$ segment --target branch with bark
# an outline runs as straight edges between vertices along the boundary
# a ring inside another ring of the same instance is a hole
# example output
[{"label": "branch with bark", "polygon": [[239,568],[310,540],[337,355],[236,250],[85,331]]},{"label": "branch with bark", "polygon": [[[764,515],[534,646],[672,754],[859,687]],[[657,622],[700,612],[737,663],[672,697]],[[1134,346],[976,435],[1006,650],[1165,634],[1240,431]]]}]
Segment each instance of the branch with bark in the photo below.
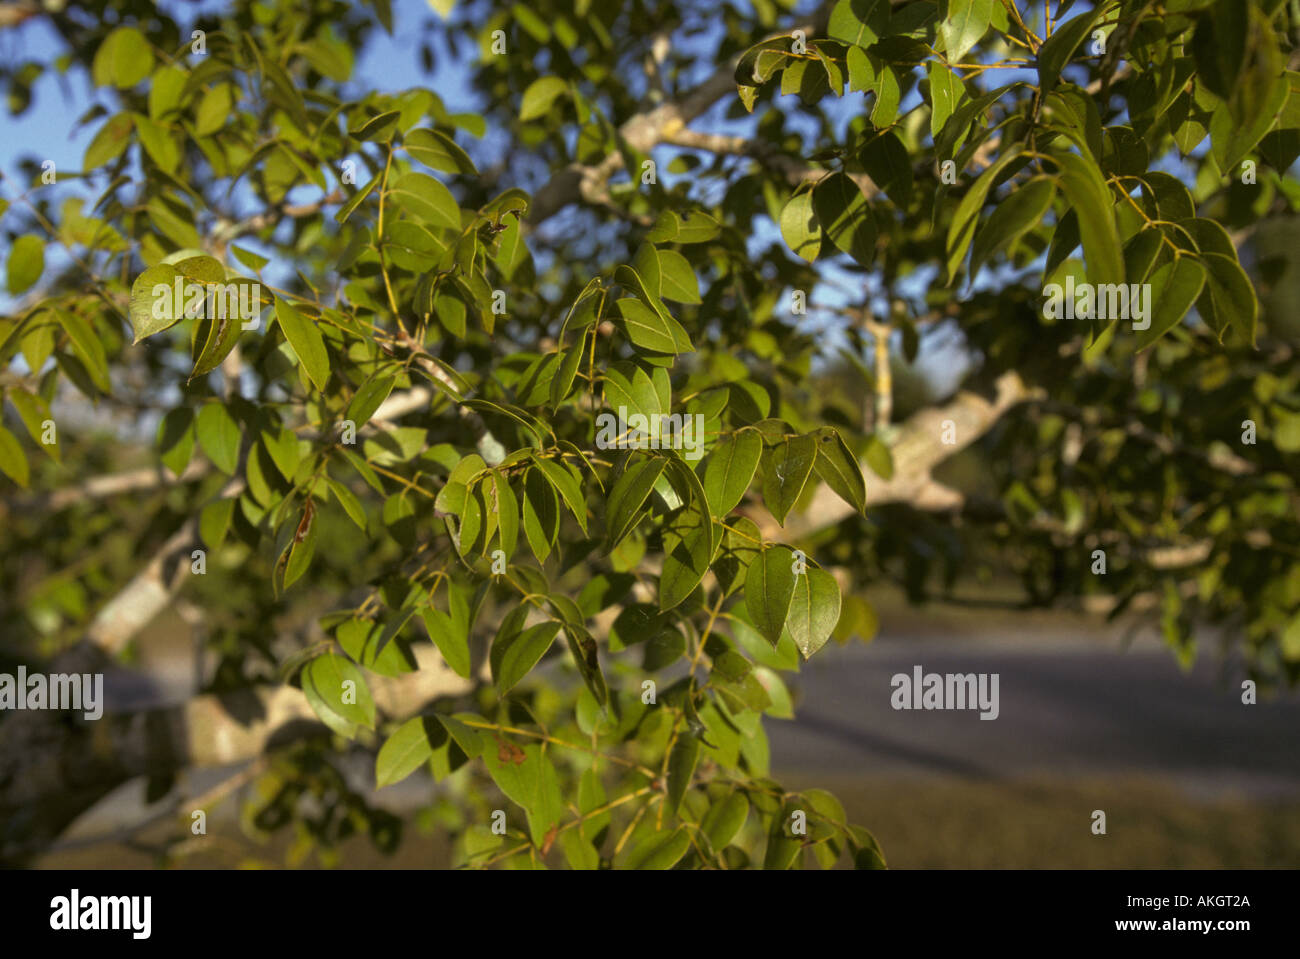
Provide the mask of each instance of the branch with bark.
[{"label": "branch with bark", "polygon": [[[965,499],[961,493],[933,480],[932,471],[946,459],[980,439],[1009,409],[1040,394],[1025,384],[1017,372],[1003,373],[996,381],[992,399],[971,391],[962,391],[946,404],[918,411],[899,427],[899,435],[891,450],[895,469],[891,480],[881,481],[864,465],[867,476],[866,499],[868,506],[904,501],[919,509],[940,511],[959,508]],[[825,485],[820,485],[805,508],[790,517],[783,527],[770,517],[758,524],[765,539],[797,540],[854,515],[854,509]],[[953,443],[945,442],[945,436],[952,436]]]},{"label": "branch with bark", "polygon": [[[17,863],[47,847],[79,815],[121,784],[139,775],[162,776],[187,768],[229,765],[254,759],[286,744],[326,732],[301,690],[288,686],[246,688],[233,693],[200,695],[179,706],[108,713],[93,723],[46,712],[18,714],[0,730],[0,864]],[[430,645],[414,647],[418,670],[397,678],[371,677],[368,685],[380,716],[398,721],[416,714],[438,698],[467,694],[485,677],[466,679],[453,672]]]},{"label": "branch with bark", "polygon": [[[699,86],[680,98],[635,115],[620,125],[618,132],[620,138],[635,152],[646,153],[669,137],[677,134],[716,103],[736,91],[735,70],[741,58],[739,54],[732,57]],[[527,219],[535,227],[573,203],[584,202],[594,205],[606,205],[609,201],[608,181],[625,166],[622,151],[614,151],[597,165],[571,164],[554,174],[548,182],[534,194]],[[790,35],[795,30],[801,30],[810,37],[824,30],[832,7],[825,3],[810,20],[768,38]]]}]

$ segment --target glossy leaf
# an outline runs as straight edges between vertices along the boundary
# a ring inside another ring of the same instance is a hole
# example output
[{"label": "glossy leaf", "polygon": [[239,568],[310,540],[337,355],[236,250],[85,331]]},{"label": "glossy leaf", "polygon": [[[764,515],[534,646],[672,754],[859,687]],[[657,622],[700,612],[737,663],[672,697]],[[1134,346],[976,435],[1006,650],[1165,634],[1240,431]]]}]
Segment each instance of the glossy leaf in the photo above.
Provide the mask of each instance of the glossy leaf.
[{"label": "glossy leaf", "polygon": [[795,589],[794,558],[792,551],[782,545],[764,549],[762,553],[749,567],[744,590],[745,605],[751,621],[761,634],[775,647],[780,638],[790,611]]},{"label": "glossy leaf", "polygon": [[787,617],[787,626],[792,637],[801,654],[807,659],[817,652],[830,637],[840,616],[841,599],[838,585],[829,573],[810,566],[804,573],[794,576],[794,587]]},{"label": "glossy leaf", "polygon": [[722,437],[714,449],[705,465],[702,483],[711,514],[716,517],[724,517],[740,502],[751,483],[763,450],[762,435],[753,430],[741,430]]},{"label": "glossy leaf", "polygon": [[505,695],[527,675],[541,658],[552,643],[561,626],[560,622],[548,621],[517,632],[498,637],[491,647],[490,662],[493,681],[501,695]]},{"label": "glossy leaf", "polygon": [[306,317],[286,301],[277,299],[275,303],[276,318],[286,338],[316,389],[324,391],[330,376],[329,356],[322,337],[314,322]]}]

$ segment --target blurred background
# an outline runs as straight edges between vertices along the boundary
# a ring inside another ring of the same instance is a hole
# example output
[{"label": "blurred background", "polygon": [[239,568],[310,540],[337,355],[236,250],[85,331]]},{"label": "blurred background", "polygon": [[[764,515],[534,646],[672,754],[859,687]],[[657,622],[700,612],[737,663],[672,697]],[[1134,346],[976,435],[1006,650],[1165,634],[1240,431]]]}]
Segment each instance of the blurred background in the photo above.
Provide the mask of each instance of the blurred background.
[{"label": "blurred background", "polygon": [[[790,788],[827,787],[841,799],[851,820],[869,825],[893,868],[1145,868],[1294,867],[1300,865],[1300,698],[1293,693],[1245,705],[1232,662],[1205,655],[1191,671],[1182,671],[1160,638],[1081,613],[1015,612],[950,605],[913,608],[887,587],[867,595],[881,618],[877,639],[830,645],[791,678],[797,720],[768,720],[773,777]],[[146,781],[128,783],[76,823],[39,866],[81,868],[149,868],[175,826],[170,802],[148,803]],[[367,754],[349,772],[356,788],[403,820],[403,843],[386,855],[365,835],[339,844],[339,867],[414,868],[448,865],[450,852],[437,826],[438,787],[425,772],[377,793],[370,789],[374,762]],[[210,812],[207,837],[173,863],[178,867],[279,866],[292,853],[290,836],[254,838],[239,817],[243,799],[257,799],[252,785],[239,785],[239,768],[207,770],[181,784],[191,795],[216,787],[229,797]],[[981,721],[976,711],[896,711],[890,707],[890,677],[919,665],[927,672],[998,673],[1001,712],[995,721]],[[187,626],[181,619],[156,622],[140,643],[140,666],[165,680],[178,701],[188,696],[196,669]],[[1106,812],[1106,835],[1091,833],[1095,809]]]}]

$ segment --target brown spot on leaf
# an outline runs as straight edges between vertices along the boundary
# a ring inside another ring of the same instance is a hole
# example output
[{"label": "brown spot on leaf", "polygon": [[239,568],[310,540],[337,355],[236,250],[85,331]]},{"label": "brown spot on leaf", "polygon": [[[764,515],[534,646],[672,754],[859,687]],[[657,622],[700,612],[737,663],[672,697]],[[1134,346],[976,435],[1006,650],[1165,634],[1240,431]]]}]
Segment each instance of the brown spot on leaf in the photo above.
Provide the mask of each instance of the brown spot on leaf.
[{"label": "brown spot on leaf", "polygon": [[516,765],[522,764],[526,758],[525,752],[517,745],[507,740],[498,739],[498,760],[503,763],[510,763]]},{"label": "brown spot on leaf", "polygon": [[295,533],[294,540],[297,544],[303,542],[309,533],[315,510],[313,499],[308,498],[305,505],[302,518]]},{"label": "brown spot on leaf", "polygon": [[552,825],[545,835],[541,848],[543,856],[547,855],[552,847],[558,832],[558,823]]}]

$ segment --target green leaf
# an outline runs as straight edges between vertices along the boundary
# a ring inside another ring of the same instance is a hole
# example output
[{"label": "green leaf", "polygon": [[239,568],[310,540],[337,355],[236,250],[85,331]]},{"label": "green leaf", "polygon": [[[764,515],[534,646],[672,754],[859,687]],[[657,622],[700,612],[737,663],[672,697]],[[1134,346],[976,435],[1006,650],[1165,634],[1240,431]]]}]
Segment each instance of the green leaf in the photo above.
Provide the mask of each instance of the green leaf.
[{"label": "green leaf", "polygon": [[[218,292],[214,300],[221,305],[217,310],[218,315],[200,323],[200,331],[207,329],[202,350],[197,358],[189,379],[204,375],[217,368],[228,355],[233,351],[243,327],[243,321],[238,310],[227,309],[227,297]],[[255,302],[255,296],[249,301]]]},{"label": "green leaf", "polygon": [[950,225],[946,243],[948,272],[947,283],[951,284],[960,267],[975,233],[980,213],[996,178],[1004,169],[1023,155],[1019,150],[1008,150],[979,176],[959,202]]},{"label": "green leaf", "polygon": [[948,62],[958,62],[982,38],[989,26],[996,0],[948,0],[946,17],[941,16],[939,29]]},{"label": "green leaf", "polygon": [[722,799],[714,803],[700,823],[701,830],[707,837],[713,849],[720,851],[730,844],[744,826],[749,814],[750,804],[743,791],[738,789]]},{"label": "green leaf", "polygon": [[567,643],[575,663],[587,687],[599,706],[604,707],[608,699],[608,689],[600,666],[595,639],[585,627],[576,623],[566,623],[564,627]]},{"label": "green leaf", "polygon": [[281,428],[272,430],[264,429],[261,434],[261,441],[276,468],[287,481],[292,482],[299,462],[299,451],[297,437],[291,430]]},{"label": "green leaf", "polygon": [[690,848],[690,835],[685,826],[679,826],[676,830],[669,832],[656,832],[649,835],[636,846],[629,854],[624,868],[638,870],[670,870],[686,853]]},{"label": "green leaf", "polygon": [[1125,244],[1124,253],[1126,278],[1130,284],[1146,282],[1164,245],[1161,230],[1157,228],[1147,228],[1138,232]]},{"label": "green leaf", "polygon": [[199,530],[202,541],[209,549],[215,550],[221,546],[228,531],[236,500],[231,498],[212,501],[205,505],[200,512]]},{"label": "green leaf", "polygon": [[130,135],[134,125],[130,111],[123,111],[110,118],[98,131],[84,154],[82,166],[84,172],[90,172],[115,159],[122,154],[130,142]]},{"label": "green leaf", "polygon": [[278,298],[275,303],[275,315],[286,338],[316,389],[324,392],[330,377],[329,357],[322,336],[315,323],[302,315],[294,306]]},{"label": "green leaf", "polygon": [[663,353],[679,353],[673,330],[667,318],[644,304],[640,299],[633,297],[625,297],[618,300],[616,304],[622,317],[622,326],[627,337],[635,345],[647,350]]},{"label": "green leaf", "polygon": [[1230,326],[1237,329],[1245,341],[1254,347],[1259,306],[1253,286],[1236,258],[1217,253],[1201,253],[1201,261],[1207,269],[1206,286],[1198,303],[1198,310],[1222,340],[1223,332]]},{"label": "green leaf", "polygon": [[339,626],[335,634],[339,644],[353,661],[382,676],[397,677],[414,671],[416,663],[407,643],[399,635],[416,611],[408,607],[390,613],[378,622],[353,617]]},{"label": "green leaf", "polygon": [[755,627],[774,647],[780,641],[792,603],[795,588],[794,557],[791,550],[783,546],[765,548],[759,557],[751,563],[747,573],[744,591],[744,600],[749,616]]},{"label": "green leaf", "polygon": [[1055,195],[1055,182],[1053,177],[1038,176],[1014,190],[994,211],[975,237],[972,249],[970,268],[972,275],[993,255],[1010,247],[1025,233],[1043,221]]},{"label": "green leaf", "polygon": [[833,576],[821,569],[808,567],[803,574],[794,576],[794,587],[787,618],[787,623],[791,636],[805,659],[809,658],[821,648],[830,637],[839,619],[841,600],[839,588]]},{"label": "green leaf", "polygon": [[29,234],[18,237],[12,244],[7,264],[7,285],[11,294],[18,295],[30,288],[40,279],[44,269],[44,241],[38,236]]},{"label": "green leaf", "polygon": [[460,209],[455,199],[445,185],[433,177],[421,173],[413,172],[404,175],[388,190],[388,194],[399,207],[416,219],[443,228],[459,229],[461,225]]},{"label": "green leaf", "polygon": [[683,732],[674,744],[668,759],[666,804],[665,809],[669,815],[676,815],[679,807],[692,781],[700,752],[700,744],[698,739],[689,733]]},{"label": "green leaf", "polygon": [[144,150],[157,166],[165,172],[170,174],[175,172],[180,160],[180,152],[168,127],[154,122],[144,115],[136,114],[134,118],[135,126]]},{"label": "green leaf", "polygon": [[387,494],[377,475],[364,459],[348,448],[340,448],[339,451],[343,457],[363,479],[372,490],[381,495]]},{"label": "green leaf", "polygon": [[[222,129],[230,117],[234,101],[235,88],[231,85],[223,82],[215,85],[207,90],[201,99],[196,112],[195,133],[200,137],[208,136]],[[151,109],[151,117],[158,119]]]},{"label": "green leaf", "polygon": [[802,848],[801,838],[790,834],[790,826],[796,804],[788,800],[784,807],[771,823],[763,861],[763,870],[783,870],[791,868]]},{"label": "green leaf", "polygon": [[481,717],[468,713],[457,713],[454,717],[441,714],[437,716],[452,738],[470,759],[478,758],[484,751],[484,738],[478,730],[471,726],[467,725],[465,721],[474,720],[482,722]]},{"label": "green leaf", "polygon": [[354,211],[379,184],[383,176],[382,170],[373,176],[363,187],[356,191],[336,213],[334,219],[340,224],[344,224]]},{"label": "green leaf", "polygon": [[1280,74],[1281,64],[1279,59],[1278,71],[1262,72],[1257,65],[1237,81],[1238,89],[1231,101],[1215,110],[1211,116],[1209,129],[1214,157],[1220,168],[1226,171],[1235,168],[1277,122],[1284,110],[1291,94],[1291,88],[1285,75]]},{"label": "green leaf", "polygon": [[449,527],[460,556],[465,557],[477,550],[479,534],[484,531],[484,506],[480,483],[476,480],[468,485],[462,507],[459,513],[460,523],[459,530],[453,524]]},{"label": "green leaf", "polygon": [[866,492],[862,470],[852,452],[838,432],[833,427],[822,427],[814,433],[817,449],[814,468],[818,476],[838,495],[860,513],[865,512]]},{"label": "green leaf", "polygon": [[1207,272],[1204,266],[1192,256],[1181,256],[1161,266],[1150,278],[1151,294],[1151,307],[1150,326],[1138,334],[1137,347],[1139,351],[1150,346],[1181,321],[1196,301],[1205,283]]},{"label": "green leaf", "polygon": [[389,142],[397,130],[399,121],[401,117],[401,111],[395,110],[380,114],[367,120],[360,126],[348,131],[350,137],[363,142]]},{"label": "green leaf", "polygon": [[659,586],[659,606],[661,610],[670,610],[681,604],[697,587],[708,569],[715,545],[712,520],[706,515],[699,504],[692,504],[676,511],[663,526],[663,563]]},{"label": "green leaf", "polygon": [[1098,167],[1092,162],[1077,154],[1067,153],[1054,155],[1061,166],[1061,183],[1064,194],[1078,216],[1079,230],[1087,263],[1089,281],[1097,286],[1123,282],[1125,275],[1122,249],[1110,193]]},{"label": "green leaf", "polygon": [[888,130],[879,133],[865,144],[859,152],[859,160],[872,180],[897,206],[906,207],[910,202],[913,186],[914,176],[908,152],[895,132]]},{"label": "green leaf", "polygon": [[49,406],[43,395],[30,392],[22,387],[11,387],[7,394],[32,438],[48,456],[57,462],[61,462],[61,446],[57,439],[57,430],[54,443],[45,443],[44,438],[44,423],[52,420]]},{"label": "green leaf", "polygon": [[498,525],[500,546],[508,558],[516,551],[520,521],[520,509],[518,501],[509,483],[508,477],[500,472],[494,471],[492,475],[493,489],[491,504]]},{"label": "green leaf", "polygon": [[[604,404],[617,415],[621,409],[626,411],[626,417],[643,416],[649,424],[668,412],[648,374],[640,366],[632,367],[630,379],[627,374],[629,366],[620,366],[606,370],[602,396]],[[627,423],[620,423],[618,436],[627,429]]]},{"label": "green leaf", "polygon": [[830,77],[823,63],[819,60],[795,59],[786,66],[781,79],[781,95],[797,94],[804,105],[810,107],[816,105],[830,88]]},{"label": "green leaf", "polygon": [[550,385],[550,405],[554,408],[558,408],[571,393],[573,384],[584,355],[583,347],[585,342],[585,337],[580,337],[579,342],[563,352],[558,370]]},{"label": "green leaf", "polygon": [[566,93],[568,88],[564,81],[555,76],[545,76],[533,81],[524,92],[521,103],[520,120],[526,122],[546,114],[551,110],[552,105],[556,98]]},{"label": "green leaf", "polygon": [[559,497],[553,485],[537,469],[531,468],[525,476],[522,519],[526,538],[532,551],[539,562],[544,561],[556,541],[559,527]]},{"label": "green leaf", "polygon": [[527,675],[547,651],[560,628],[560,622],[551,620],[504,636],[498,635],[492,645],[489,657],[492,676],[499,693],[502,697]]},{"label": "green leaf", "polygon": [[864,460],[876,475],[887,481],[892,479],[894,470],[892,454],[889,448],[876,436],[872,435],[868,441],[864,456]]},{"label": "green leaf", "polygon": [[29,470],[26,456],[17,439],[10,431],[0,425],[0,470],[21,487],[26,488],[29,482]]},{"label": "green leaf", "polygon": [[375,706],[360,670],[347,658],[334,654],[326,654],[313,660],[304,668],[301,681],[303,691],[316,714],[330,728],[349,738],[354,737],[358,728],[374,728]]},{"label": "green leaf", "polygon": [[161,455],[161,461],[170,470],[173,475],[179,477],[190,462],[195,441],[194,415],[192,409],[186,406],[171,408],[160,420],[157,437],[157,445]]},{"label": "green leaf", "polygon": [[782,209],[780,217],[780,227],[783,239],[795,254],[810,263],[816,259],[821,243],[821,229],[814,214],[812,191],[806,191],[792,196]]},{"label": "green leaf", "polygon": [[550,483],[558,490],[566,505],[577,521],[585,534],[587,531],[586,504],[581,485],[568,467],[553,459],[532,455],[531,459]]},{"label": "green leaf", "polygon": [[841,645],[856,637],[865,643],[871,642],[876,636],[879,626],[878,617],[872,605],[860,596],[851,594],[842,598],[841,614],[832,635]]},{"label": "green leaf", "polygon": [[396,382],[396,376],[377,371],[365,380],[357,389],[348,404],[344,418],[353,422],[358,428],[368,422],[375,412],[389,396]]},{"label": "green leaf", "polygon": [[951,117],[965,93],[965,89],[959,77],[951,70],[941,63],[934,61],[928,64],[927,70],[930,86],[931,112],[930,120],[932,136],[937,137],[947,121]]},{"label": "green leaf", "polygon": [[111,85],[121,89],[133,87],[152,72],[154,64],[154,54],[144,37],[135,27],[121,26],[111,31],[105,38],[96,52],[92,65],[92,77],[97,86]]},{"label": "green leaf", "polygon": [[210,285],[226,282],[226,271],[220,262],[213,257],[205,255],[186,255],[191,251],[180,251],[165,258],[163,262],[173,265],[180,275],[201,285]]},{"label": "green leaf", "polygon": [[892,67],[886,67],[878,72],[876,88],[876,100],[870,116],[871,123],[878,128],[885,128],[893,125],[897,121],[902,91],[898,75]]},{"label": "green leaf", "polygon": [[[430,724],[436,724],[437,720],[429,717],[416,716],[403,723],[387,740],[379,750],[376,761],[376,788],[381,788],[402,781],[421,767],[433,756],[434,747],[430,739]],[[445,739],[445,732],[438,726],[438,731]]]},{"label": "green leaf", "polygon": [[846,59],[846,64],[848,75],[850,92],[872,92],[875,86],[876,78],[876,71],[867,53],[858,46],[851,46],[847,48]]},{"label": "green leaf", "polygon": [[[286,590],[306,572],[314,555],[318,534],[318,525],[314,521],[314,512],[304,515],[289,548],[288,557],[283,574],[282,589]],[[301,524],[306,524],[305,532]]]},{"label": "green leaf", "polygon": [[665,299],[688,304],[700,304],[701,300],[697,276],[684,256],[674,250],[659,250],[659,264],[661,272],[661,296]]},{"label": "green leaf", "polygon": [[448,136],[436,130],[422,128],[408,132],[404,138],[404,146],[413,157],[430,168],[454,174],[477,175],[477,170],[467,153]]},{"label": "green leaf", "polygon": [[514,216],[509,216],[504,220],[497,251],[493,256],[493,261],[506,279],[514,281],[517,277],[522,283],[531,283],[535,276],[535,268],[531,254],[525,241],[525,232],[520,220]]},{"label": "green leaf", "polygon": [[176,303],[174,292],[179,273],[172,265],[159,264],[142,272],[132,284],[129,313],[134,333],[134,343],[171,327],[182,318],[184,303]]},{"label": "green leaf", "polygon": [[662,280],[660,263],[661,251],[651,243],[644,242],[637,248],[630,267],[635,278],[629,277],[630,284],[637,296],[641,296],[651,301],[661,296],[662,290]]},{"label": "green leaf", "polygon": [[[651,288],[641,277],[637,270],[627,265],[620,265],[615,272],[615,280],[627,290],[633,293],[643,306],[657,314],[660,319],[652,324],[656,329],[666,330],[673,342],[673,348],[664,352],[682,353],[693,352],[694,348],[689,337],[681,326],[669,313],[656,292],[652,292]],[[643,244],[642,249],[655,254],[652,264],[647,261],[645,265],[652,266],[657,276],[659,268],[659,256],[649,244]],[[654,284],[656,290],[659,285],[657,278]]]},{"label": "green leaf", "polygon": [[225,406],[219,402],[209,402],[200,408],[197,415],[195,430],[201,448],[217,468],[227,474],[233,474],[238,464],[238,455],[240,443],[240,429],[238,424]]},{"label": "green leaf", "polygon": [[830,38],[861,47],[867,47],[877,42],[888,30],[890,17],[890,0],[838,0],[831,12],[827,31]]},{"label": "green leaf", "polygon": [[608,551],[614,550],[639,519],[642,507],[656,483],[668,465],[668,460],[660,456],[653,456],[634,463],[627,468],[611,489],[606,507],[607,525],[606,547]]},{"label": "green leaf", "polygon": [[782,526],[786,517],[801,493],[813,469],[819,445],[813,433],[789,439],[782,439],[765,448],[761,458],[762,472],[762,494],[768,509]]},{"label": "green leaf", "polygon": [[1094,8],[1062,24],[1058,24],[1050,37],[1040,46],[1037,56],[1037,65],[1040,87],[1044,95],[1054,89],[1060,79],[1062,71],[1084,39],[1089,35],[1096,20],[1103,11],[1104,4],[1096,4]]},{"label": "green leaf", "polygon": [[257,254],[236,245],[231,245],[230,250],[239,262],[250,271],[258,272],[270,262],[269,258]]},{"label": "green leaf", "polygon": [[[1277,449],[1285,453],[1293,453],[1300,452],[1300,413],[1293,413],[1279,407],[1274,409],[1275,420],[1273,431],[1273,441]],[[1300,634],[1293,638],[1300,641]],[[1300,614],[1297,614],[1297,620],[1300,620]],[[1295,651],[1300,653],[1300,648]]]},{"label": "green leaf", "polygon": [[723,436],[712,452],[704,468],[703,486],[711,515],[721,518],[727,515],[741,500],[749,487],[763,451],[762,436],[757,430],[744,429],[737,432]]},{"label": "green leaf", "polygon": [[[854,181],[845,174],[836,172],[822,179],[813,190],[813,205],[822,230],[839,250],[849,254],[862,266],[869,267],[874,259],[877,229],[868,201]],[[782,221],[784,230],[785,214],[783,210]]]},{"label": "green leaf", "polygon": [[159,120],[179,107],[185,93],[186,84],[189,74],[171,65],[162,65],[154,73],[151,79],[148,97],[148,112],[151,119]]},{"label": "green leaf", "polygon": [[75,354],[85,367],[95,386],[106,394],[111,391],[106,352],[103,344],[87,320],[68,310],[56,309],[55,312],[62,326],[67,332],[72,343]]},{"label": "green leaf", "polygon": [[1190,44],[1190,52],[1196,64],[1198,78],[1210,92],[1225,100],[1231,97],[1246,60],[1250,25],[1249,11],[1239,4],[1230,2],[1215,2],[1200,13]]},{"label": "green leaf", "polygon": [[[568,863],[573,870],[592,871],[599,869],[601,858],[591,841],[587,840],[576,829],[559,833],[559,841]],[[584,823],[579,829],[586,828]]]},{"label": "green leaf", "polygon": [[[432,640],[448,666],[457,674],[468,679],[471,674],[471,658],[466,630],[462,628],[467,622],[463,623],[457,618],[432,607],[425,607],[420,609],[420,615]],[[452,593],[457,597],[453,603],[459,600],[458,594]]]},{"label": "green leaf", "polygon": [[529,832],[534,844],[540,846],[549,830],[564,814],[564,798],[560,791],[557,774],[547,754],[535,743],[522,747],[522,762],[516,762],[501,755],[499,750],[490,746],[482,750],[482,757],[495,783],[508,798],[523,808],[528,818]]}]

